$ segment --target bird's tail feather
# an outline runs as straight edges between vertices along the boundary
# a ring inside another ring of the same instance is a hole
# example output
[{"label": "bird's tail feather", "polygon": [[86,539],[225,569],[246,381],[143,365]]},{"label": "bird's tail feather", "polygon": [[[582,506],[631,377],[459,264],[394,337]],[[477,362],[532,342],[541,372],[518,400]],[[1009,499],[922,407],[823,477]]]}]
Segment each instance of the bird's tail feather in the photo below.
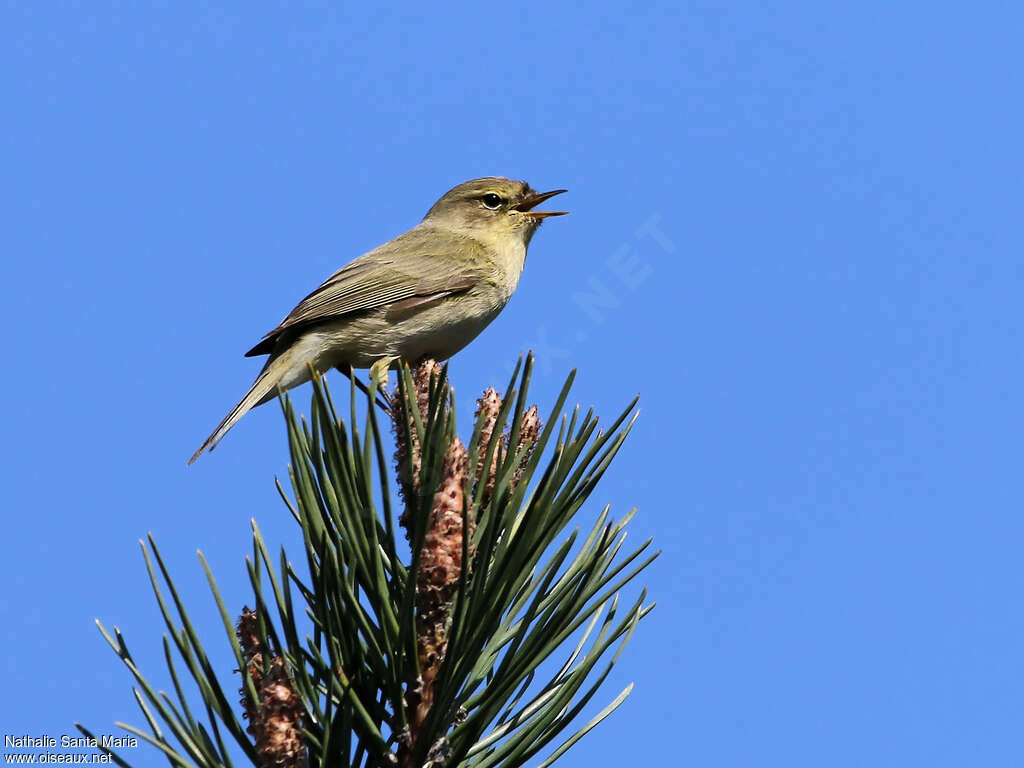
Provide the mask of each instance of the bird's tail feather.
[{"label": "bird's tail feather", "polygon": [[[189,466],[207,449],[212,451],[228,431],[252,408],[274,398],[278,386],[290,371],[290,350],[286,350],[284,354],[269,360],[247,393],[219,424],[188,461]],[[286,382],[282,388],[288,388],[300,382]]]}]

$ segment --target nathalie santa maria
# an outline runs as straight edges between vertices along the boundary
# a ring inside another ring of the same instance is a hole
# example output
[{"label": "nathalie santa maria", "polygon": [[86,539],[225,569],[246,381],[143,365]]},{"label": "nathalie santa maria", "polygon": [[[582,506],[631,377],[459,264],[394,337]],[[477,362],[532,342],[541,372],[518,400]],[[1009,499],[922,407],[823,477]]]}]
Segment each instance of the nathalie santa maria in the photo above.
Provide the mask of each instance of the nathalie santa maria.
[{"label": "nathalie santa maria", "polygon": [[81,736],[60,735],[59,741],[56,737],[46,735],[39,736],[4,734],[4,746],[8,748],[56,748],[58,745],[63,748],[133,748],[138,746],[138,740],[136,736],[105,734],[101,734],[99,739]]}]

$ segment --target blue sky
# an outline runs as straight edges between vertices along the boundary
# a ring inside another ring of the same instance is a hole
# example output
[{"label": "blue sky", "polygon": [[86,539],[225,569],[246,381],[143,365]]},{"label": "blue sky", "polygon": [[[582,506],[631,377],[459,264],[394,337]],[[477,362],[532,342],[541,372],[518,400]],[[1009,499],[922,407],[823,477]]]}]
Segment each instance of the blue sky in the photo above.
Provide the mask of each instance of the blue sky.
[{"label": "blue sky", "polygon": [[[260,364],[241,355],[334,268],[413,225],[443,191],[468,178],[496,173],[571,192],[559,199],[572,215],[547,223],[534,240],[519,290],[502,316],[451,364],[461,403],[506,378],[509,362],[530,347],[538,354],[534,397],[545,411],[570,367],[580,369],[573,397],[610,418],[638,391],[643,411],[634,433],[578,522],[585,527],[606,501],[617,515],[639,505],[631,536],[664,550],[644,578],[659,606],[640,628],[607,687],[606,700],[631,680],[637,688],[623,708],[564,757],[561,765],[856,766],[1019,765],[1024,683],[1019,459],[1024,371],[1020,356],[1024,113],[1019,102],[1020,11],[999,3],[842,3],[444,4],[365,10],[334,3],[6,3],[0,11],[3,282],[4,524],[0,601],[5,679],[0,721],[4,734],[71,734],[74,719],[101,731],[116,719],[139,723],[127,676],[92,624],[120,625],[143,666],[163,685],[159,621],[136,542],[152,530],[213,648],[223,639],[194,550],[203,549],[230,603],[250,600],[242,564],[254,515],[268,539],[298,553],[299,539],[272,485],[287,463],[282,421],[276,405],[251,412],[214,453],[186,469],[185,459],[247,387]],[[138,764],[159,765],[157,753],[138,753]]]}]

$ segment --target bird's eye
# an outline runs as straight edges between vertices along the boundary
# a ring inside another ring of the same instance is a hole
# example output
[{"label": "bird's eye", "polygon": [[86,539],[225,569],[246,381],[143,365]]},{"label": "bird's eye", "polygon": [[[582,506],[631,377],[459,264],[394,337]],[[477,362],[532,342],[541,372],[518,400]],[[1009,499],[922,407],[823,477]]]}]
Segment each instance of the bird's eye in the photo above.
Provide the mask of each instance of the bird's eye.
[{"label": "bird's eye", "polygon": [[504,201],[500,196],[494,193],[488,193],[481,198],[481,200],[487,209],[495,210],[499,208]]}]

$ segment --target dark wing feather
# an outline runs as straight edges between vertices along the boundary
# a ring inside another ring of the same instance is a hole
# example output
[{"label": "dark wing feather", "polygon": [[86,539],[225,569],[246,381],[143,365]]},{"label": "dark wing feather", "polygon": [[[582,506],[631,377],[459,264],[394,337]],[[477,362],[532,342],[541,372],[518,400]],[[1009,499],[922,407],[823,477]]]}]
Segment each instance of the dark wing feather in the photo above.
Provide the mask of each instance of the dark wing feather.
[{"label": "dark wing feather", "polygon": [[[279,336],[286,331],[357,312],[399,305],[403,310],[467,290],[478,282],[481,276],[472,269],[460,269],[442,257],[422,256],[432,244],[436,250],[437,242],[426,233],[415,229],[362,256],[341,268],[299,303],[277,327],[265,335],[262,341],[247,352],[246,357],[272,353]],[[461,260],[463,268],[472,259]],[[410,251],[419,257],[410,259]]]}]

